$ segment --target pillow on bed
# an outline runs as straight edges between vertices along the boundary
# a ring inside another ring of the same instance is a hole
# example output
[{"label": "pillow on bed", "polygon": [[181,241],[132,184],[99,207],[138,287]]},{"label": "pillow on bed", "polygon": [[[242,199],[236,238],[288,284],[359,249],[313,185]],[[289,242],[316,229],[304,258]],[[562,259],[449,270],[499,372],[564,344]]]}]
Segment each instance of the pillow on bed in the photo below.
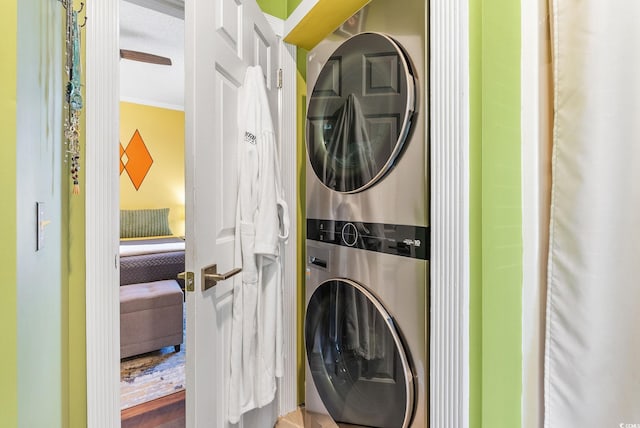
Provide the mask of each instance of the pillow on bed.
[{"label": "pillow on bed", "polygon": [[168,220],[169,208],[162,208],[159,209],[120,210],[120,238],[127,238],[159,236],[172,235]]}]

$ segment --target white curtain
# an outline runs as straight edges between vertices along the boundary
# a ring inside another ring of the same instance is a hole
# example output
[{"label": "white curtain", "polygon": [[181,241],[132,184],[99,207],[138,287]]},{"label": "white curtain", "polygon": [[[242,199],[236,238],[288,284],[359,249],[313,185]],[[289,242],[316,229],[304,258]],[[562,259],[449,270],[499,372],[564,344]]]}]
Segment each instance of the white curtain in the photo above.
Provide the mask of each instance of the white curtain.
[{"label": "white curtain", "polygon": [[554,134],[546,342],[545,369],[545,428],[597,428],[640,427],[640,0],[551,0],[554,80]]}]

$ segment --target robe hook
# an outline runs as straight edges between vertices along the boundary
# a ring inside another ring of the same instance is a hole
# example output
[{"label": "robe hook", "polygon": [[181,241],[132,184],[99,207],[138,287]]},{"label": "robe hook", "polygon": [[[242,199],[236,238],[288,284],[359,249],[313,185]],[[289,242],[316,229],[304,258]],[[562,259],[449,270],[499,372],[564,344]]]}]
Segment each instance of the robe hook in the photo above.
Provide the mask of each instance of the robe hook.
[{"label": "robe hook", "polygon": [[81,28],[85,27],[87,23],[87,18],[85,15],[83,23],[80,25],[78,26]]},{"label": "robe hook", "polygon": [[[69,9],[70,6],[72,6],[72,1],[74,0],[58,0],[62,5],[65,9]],[[85,6],[85,4],[86,3],[82,2],[80,3],[80,7],[77,12],[80,13],[82,12]]]}]

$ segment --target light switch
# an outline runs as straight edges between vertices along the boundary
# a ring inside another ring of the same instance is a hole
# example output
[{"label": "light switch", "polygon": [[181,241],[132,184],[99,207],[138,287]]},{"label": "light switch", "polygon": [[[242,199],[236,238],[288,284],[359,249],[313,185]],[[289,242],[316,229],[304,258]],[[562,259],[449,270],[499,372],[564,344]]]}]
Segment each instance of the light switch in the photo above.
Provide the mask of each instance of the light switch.
[{"label": "light switch", "polygon": [[45,202],[36,202],[37,214],[37,239],[36,252],[42,249],[44,245],[44,234],[46,226],[51,222],[45,219]]}]

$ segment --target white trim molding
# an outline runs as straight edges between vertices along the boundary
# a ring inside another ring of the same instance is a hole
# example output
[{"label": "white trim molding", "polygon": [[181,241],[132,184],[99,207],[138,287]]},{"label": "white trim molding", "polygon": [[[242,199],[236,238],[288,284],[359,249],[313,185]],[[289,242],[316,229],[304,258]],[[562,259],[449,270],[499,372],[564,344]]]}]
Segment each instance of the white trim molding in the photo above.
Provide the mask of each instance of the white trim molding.
[{"label": "white trim molding", "polygon": [[280,383],[279,404],[279,414],[284,415],[293,411],[297,408],[297,296],[298,289],[297,284],[297,203],[298,185],[296,156],[297,152],[296,133],[295,119],[296,115],[296,47],[285,43],[280,38],[280,66],[282,70],[282,85],[279,96],[279,122],[280,144],[279,151],[284,198],[288,205],[290,221],[289,236],[285,246],[284,258],[283,311],[284,316],[283,323],[285,341],[284,346],[284,376]]},{"label": "white trim molding", "polygon": [[430,98],[431,206],[431,230],[432,236],[430,268],[431,272],[430,365],[430,426],[468,428],[469,424],[469,91],[468,0],[431,0],[428,14],[430,26],[429,48]]},{"label": "white trim molding", "polygon": [[142,105],[159,108],[171,110],[184,112],[184,105],[177,105],[159,102],[131,97],[120,97],[120,102],[125,102]]},{"label": "white trim molding", "polygon": [[118,209],[119,205],[119,178],[118,174],[119,150],[119,5],[118,0],[87,1],[87,24],[86,63],[86,119],[85,180],[84,196],[86,205],[85,223],[86,267],[86,346],[87,368],[87,427],[92,428],[103,427],[107,428],[120,427],[120,387],[119,383],[120,361],[119,300],[119,272],[118,249],[119,225]]},{"label": "white trim molding", "polygon": [[284,25],[285,21],[279,18],[272,15],[268,14],[265,13],[264,15],[274,32],[279,39],[283,39],[284,29]]},{"label": "white trim molding", "polygon": [[297,407],[297,366],[296,362],[297,354],[297,261],[297,189],[299,184],[297,179],[296,146],[296,127],[295,123],[296,111],[296,47],[286,43],[282,40],[284,29],[284,20],[265,13],[267,20],[278,38],[279,59],[279,65],[282,75],[281,86],[278,96],[278,114],[279,156],[283,189],[283,197],[288,205],[290,222],[289,235],[284,247],[283,262],[283,325],[285,341],[283,350],[285,363],[283,377],[278,384],[278,414],[282,416],[294,411]]},{"label": "white trim molding", "polygon": [[161,13],[167,14],[174,17],[179,18],[184,20],[185,15],[184,10],[184,0],[125,0],[136,5],[154,10]]},{"label": "white trim molding", "polygon": [[286,20],[284,23],[284,32],[283,36],[287,35],[296,27],[300,24],[300,23],[319,2],[319,0],[302,0],[298,6],[294,10]]}]

